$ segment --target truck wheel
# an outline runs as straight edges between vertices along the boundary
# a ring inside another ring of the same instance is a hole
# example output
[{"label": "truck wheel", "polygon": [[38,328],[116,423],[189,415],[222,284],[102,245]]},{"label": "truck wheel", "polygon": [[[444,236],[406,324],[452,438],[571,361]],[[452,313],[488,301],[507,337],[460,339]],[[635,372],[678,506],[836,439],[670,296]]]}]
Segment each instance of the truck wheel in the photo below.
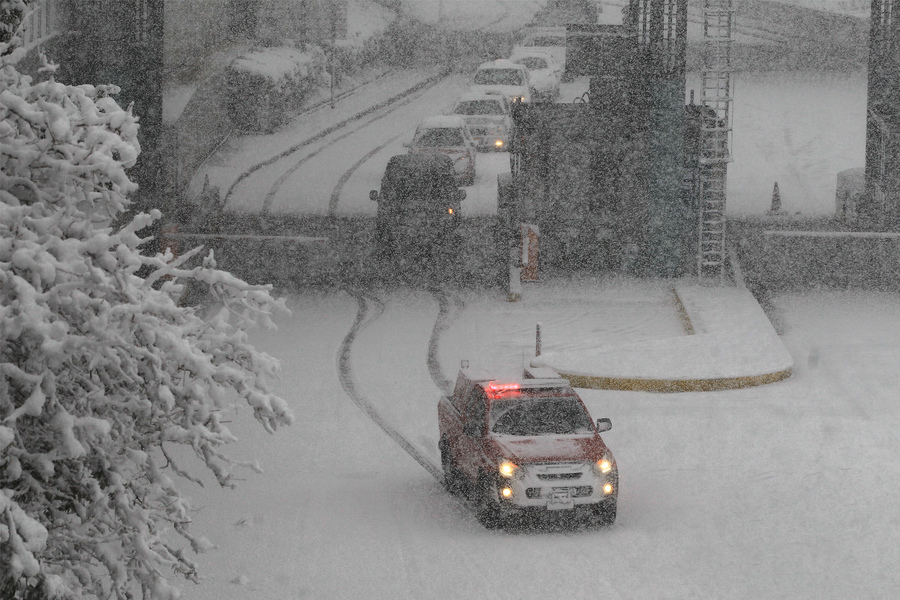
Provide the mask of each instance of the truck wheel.
[{"label": "truck wheel", "polygon": [[615,522],[617,514],[617,499],[612,499],[612,500],[599,503],[594,510],[594,524],[601,526],[610,526]]},{"label": "truck wheel", "polygon": [[477,501],[477,517],[480,523],[487,529],[495,529],[502,526],[502,518],[496,492],[496,485],[490,481],[487,477],[481,477],[478,481],[476,503]]},{"label": "truck wheel", "polygon": [[441,462],[443,471],[443,481],[445,489],[452,494],[459,494],[463,489],[461,476],[454,463],[450,452],[449,445],[446,441],[442,441],[440,445]]}]

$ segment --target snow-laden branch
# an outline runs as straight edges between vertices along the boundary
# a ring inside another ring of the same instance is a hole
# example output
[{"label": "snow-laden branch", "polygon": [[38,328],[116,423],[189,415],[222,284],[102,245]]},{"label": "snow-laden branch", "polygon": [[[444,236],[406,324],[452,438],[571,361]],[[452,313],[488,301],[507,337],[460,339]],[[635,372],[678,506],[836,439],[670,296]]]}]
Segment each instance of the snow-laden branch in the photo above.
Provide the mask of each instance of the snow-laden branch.
[{"label": "snow-laden branch", "polygon": [[[203,481],[172,460],[172,445],[181,445],[224,486],[234,486],[236,468],[260,469],[256,463],[233,460],[223,447],[236,439],[219,417],[222,410],[240,402],[250,406],[256,419],[270,432],[293,421],[291,410],[271,387],[281,368],[277,360],[251,346],[245,330],[254,325],[272,327],[275,314],[287,311],[283,301],[272,297],[268,286],[251,285],[217,268],[214,258],[200,247],[175,258],[170,254],[142,255],[143,231],[162,217],[158,211],[138,215],[116,230],[104,224],[123,215],[135,186],[126,175],[139,153],[136,118],[114,102],[115,86],[69,86],[50,80],[38,84],[17,72],[9,58],[0,56],[0,329],[4,333],[0,345],[0,595],[87,598],[176,597],[172,575],[196,579],[197,566],[169,536],[183,538],[195,553],[210,548],[211,542],[190,532],[191,506],[175,482]],[[177,304],[180,290],[190,280],[207,285],[219,308],[211,313]]]}]

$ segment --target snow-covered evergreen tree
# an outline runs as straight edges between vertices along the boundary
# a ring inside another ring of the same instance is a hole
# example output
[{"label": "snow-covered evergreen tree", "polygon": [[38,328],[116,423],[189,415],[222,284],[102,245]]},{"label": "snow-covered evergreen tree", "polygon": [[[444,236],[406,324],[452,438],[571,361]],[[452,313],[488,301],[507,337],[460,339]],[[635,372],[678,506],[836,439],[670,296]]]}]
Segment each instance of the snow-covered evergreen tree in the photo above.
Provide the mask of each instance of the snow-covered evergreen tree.
[{"label": "snow-covered evergreen tree", "polygon": [[[141,214],[118,227],[135,186],[125,173],[138,157],[137,119],[114,102],[115,86],[64,85],[53,80],[38,83],[16,71],[16,52],[0,36],[0,598],[88,598],[177,597],[180,577],[193,578],[197,570],[186,549],[203,550],[210,542],[190,532],[191,510],[177,483],[193,477],[172,450],[180,445],[197,456],[223,486],[231,486],[233,469],[240,464],[223,453],[223,445],[235,439],[220,419],[221,409],[236,402],[248,402],[263,427],[270,431],[293,420],[289,407],[269,388],[279,363],[250,345],[245,330],[254,323],[272,327],[271,313],[287,309],[263,287],[250,285],[216,268],[212,255],[200,261],[199,248],[176,258],[169,254],[143,257],[141,232],[161,215]],[[208,312],[177,305],[185,281],[206,283],[216,301]],[[25,8],[21,0],[2,0],[4,11]]]}]

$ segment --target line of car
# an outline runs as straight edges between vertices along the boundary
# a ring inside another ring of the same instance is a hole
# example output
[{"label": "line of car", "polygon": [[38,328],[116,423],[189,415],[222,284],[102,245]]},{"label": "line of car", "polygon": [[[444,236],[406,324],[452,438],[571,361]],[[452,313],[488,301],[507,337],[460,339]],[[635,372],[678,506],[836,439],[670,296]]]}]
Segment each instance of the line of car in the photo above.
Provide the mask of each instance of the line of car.
[{"label": "line of car", "polygon": [[[482,63],[476,70],[470,80],[469,90],[456,100],[449,114],[426,118],[418,126],[412,140],[406,144],[410,153],[446,153],[453,161],[458,184],[465,186],[475,184],[478,151],[503,151],[507,149],[513,128],[511,108],[515,102],[555,102],[559,97],[564,67],[554,55],[558,47],[541,47],[530,44],[546,42],[547,37],[528,35],[522,44],[515,46],[509,58]],[[562,50],[564,58],[565,48],[563,44]]]},{"label": "line of car", "polygon": [[470,79],[470,89],[456,100],[449,114],[426,117],[418,125],[411,141],[404,144],[408,149],[407,154],[395,156],[390,159],[381,182],[381,189],[370,191],[370,199],[378,203],[375,234],[376,250],[383,258],[400,266],[419,267],[444,264],[446,256],[455,254],[460,242],[457,232],[461,202],[467,194],[457,186],[472,186],[475,182],[478,151],[506,151],[512,134],[512,102],[556,101],[563,69],[550,51],[529,45],[527,35],[522,46],[515,46],[510,59],[499,59],[481,64]]}]

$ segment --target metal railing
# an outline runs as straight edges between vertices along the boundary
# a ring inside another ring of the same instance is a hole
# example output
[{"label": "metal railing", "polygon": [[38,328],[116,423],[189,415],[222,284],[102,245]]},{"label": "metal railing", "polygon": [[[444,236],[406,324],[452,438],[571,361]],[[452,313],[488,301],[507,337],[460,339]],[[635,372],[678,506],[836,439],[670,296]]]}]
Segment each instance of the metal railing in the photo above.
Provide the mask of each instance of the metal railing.
[{"label": "metal railing", "polygon": [[28,5],[28,12],[24,15],[21,31],[23,42],[22,47],[27,51],[54,37],[60,33],[61,27],[58,6],[58,0],[36,0]]}]

